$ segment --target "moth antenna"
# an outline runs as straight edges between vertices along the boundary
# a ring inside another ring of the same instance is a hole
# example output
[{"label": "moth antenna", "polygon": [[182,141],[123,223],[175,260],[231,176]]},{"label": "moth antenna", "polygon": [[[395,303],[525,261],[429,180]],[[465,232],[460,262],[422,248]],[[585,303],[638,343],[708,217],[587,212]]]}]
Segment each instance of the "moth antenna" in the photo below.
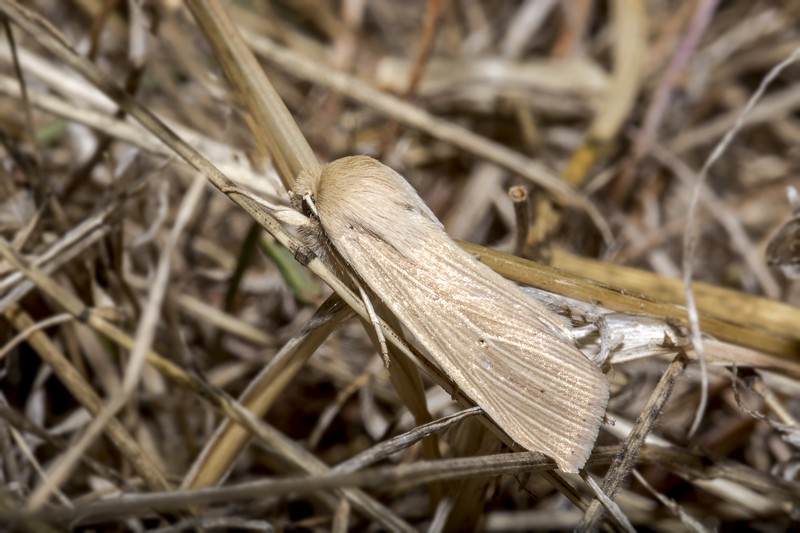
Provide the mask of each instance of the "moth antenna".
[{"label": "moth antenna", "polygon": [[302,198],[304,202],[309,209],[315,216],[319,220],[319,215],[310,193],[305,193]]},{"label": "moth antenna", "polygon": [[279,207],[250,192],[235,185],[228,187],[223,187],[219,190],[226,194],[240,194],[249,198],[259,205],[271,211],[277,211]]},{"label": "moth antenna", "polygon": [[360,284],[358,284],[360,295],[377,336],[382,357],[384,361],[384,365],[388,369],[390,365],[390,362],[387,343],[384,335],[377,315],[373,307],[369,296]]},{"label": "moth antenna", "polygon": [[246,197],[252,200],[269,211],[280,221],[295,227],[301,228],[310,224],[310,222],[306,217],[290,208],[274,204],[246,190],[234,185],[223,187],[219,190],[226,194],[238,194]]}]

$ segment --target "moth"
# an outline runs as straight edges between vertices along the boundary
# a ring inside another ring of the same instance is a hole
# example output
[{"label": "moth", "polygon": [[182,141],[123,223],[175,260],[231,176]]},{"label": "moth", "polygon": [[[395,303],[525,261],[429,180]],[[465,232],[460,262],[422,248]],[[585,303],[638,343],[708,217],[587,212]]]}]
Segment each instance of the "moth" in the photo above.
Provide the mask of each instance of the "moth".
[{"label": "moth", "polygon": [[603,419],[609,394],[609,384],[601,370],[578,350],[569,328],[554,313],[521,292],[519,288],[461,249],[445,232],[442,225],[406,180],[395,171],[368,156],[345,157],[324,166],[318,174],[301,173],[293,193],[293,204],[312,220],[307,236],[317,255],[332,264],[345,264],[363,285],[395,315],[448,376],[503,430],[522,447],[549,455],[564,472],[578,472],[590,454]]}]

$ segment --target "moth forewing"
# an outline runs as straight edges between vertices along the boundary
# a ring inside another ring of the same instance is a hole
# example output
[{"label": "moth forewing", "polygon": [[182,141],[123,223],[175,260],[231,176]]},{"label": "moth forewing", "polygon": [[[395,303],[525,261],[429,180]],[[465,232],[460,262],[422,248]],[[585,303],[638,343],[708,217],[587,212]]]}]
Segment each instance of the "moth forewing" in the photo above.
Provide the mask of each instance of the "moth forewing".
[{"label": "moth forewing", "polygon": [[515,284],[506,280],[461,249],[447,236],[439,222],[412,188],[400,175],[373,159],[361,156],[340,159],[324,167],[321,174],[298,179],[300,194],[309,193],[324,234],[320,250],[332,246],[335,252],[397,317],[455,383],[522,447],[550,455],[562,470],[576,472],[583,466],[593,448],[608,398],[608,383],[602,372],[577,349],[569,331],[560,318],[525,295]]}]

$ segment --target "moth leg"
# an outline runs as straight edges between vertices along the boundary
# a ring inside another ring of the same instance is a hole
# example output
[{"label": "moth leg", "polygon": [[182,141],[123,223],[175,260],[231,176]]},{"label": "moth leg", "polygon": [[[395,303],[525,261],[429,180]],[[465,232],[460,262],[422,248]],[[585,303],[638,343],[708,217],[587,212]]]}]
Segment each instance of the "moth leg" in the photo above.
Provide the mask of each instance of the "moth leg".
[{"label": "moth leg", "polygon": [[390,365],[390,362],[387,343],[384,335],[377,315],[372,305],[369,296],[360,284],[358,286],[361,297],[366,309],[371,322],[376,333],[385,367],[388,369]]},{"label": "moth leg", "polygon": [[316,256],[315,252],[311,246],[304,246],[299,247],[295,252],[294,257],[297,262],[304,266],[308,266],[308,265]]}]

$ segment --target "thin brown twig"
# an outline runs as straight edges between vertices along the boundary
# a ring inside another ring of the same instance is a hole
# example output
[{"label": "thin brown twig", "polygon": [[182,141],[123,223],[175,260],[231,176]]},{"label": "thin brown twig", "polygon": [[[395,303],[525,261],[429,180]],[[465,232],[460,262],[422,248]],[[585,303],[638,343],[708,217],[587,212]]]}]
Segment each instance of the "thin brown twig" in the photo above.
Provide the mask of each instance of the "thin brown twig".
[{"label": "thin brown twig", "polygon": [[512,201],[516,220],[516,226],[514,254],[520,256],[524,255],[525,248],[528,241],[528,237],[530,230],[530,206],[527,188],[520,186],[514,186],[509,189],[508,194]]},{"label": "thin brown twig", "polygon": [[649,150],[651,145],[656,139],[657,131],[669,107],[670,100],[679,75],[688,65],[698,47],[702,36],[711,22],[718,0],[701,0],[697,5],[693,16],[689,22],[689,26],[667,68],[661,77],[654,95],[647,110],[642,128],[635,140],[632,154],[622,171],[615,187],[615,200],[620,203],[625,195],[629,194],[639,163]]},{"label": "thin brown twig", "polygon": [[[407,101],[412,99],[424,75],[427,64],[430,58],[443,15],[445,0],[428,0],[422,29],[419,40],[418,49],[404,90],[401,97]],[[385,154],[393,143],[398,131],[398,121],[390,120],[386,126],[386,129],[381,141],[380,153]]]},{"label": "thin brown twig", "polygon": [[[633,429],[611,464],[603,481],[602,492],[612,499],[635,467],[639,451],[644,444],[645,439],[652,429],[657,419],[661,415],[675,385],[682,373],[687,363],[685,355],[681,351],[663,374],[658,384],[650,396]],[[596,531],[602,517],[602,507],[600,501],[595,498],[588,508],[577,530],[583,532]]]}]

